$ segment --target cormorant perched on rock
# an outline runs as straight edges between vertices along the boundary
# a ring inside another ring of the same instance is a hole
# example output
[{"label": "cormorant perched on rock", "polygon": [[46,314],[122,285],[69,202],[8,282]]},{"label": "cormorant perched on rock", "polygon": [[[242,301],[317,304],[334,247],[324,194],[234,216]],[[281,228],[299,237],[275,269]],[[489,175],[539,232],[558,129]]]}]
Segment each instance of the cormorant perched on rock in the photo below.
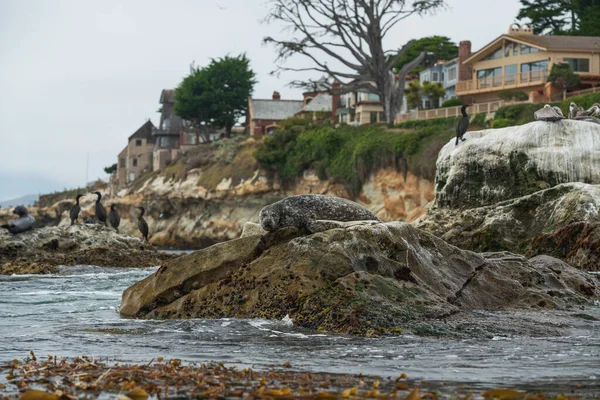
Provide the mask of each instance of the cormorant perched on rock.
[{"label": "cormorant perched on rock", "polygon": [[108,215],[108,219],[111,225],[116,231],[118,234],[118,228],[120,224],[120,217],[118,213],[115,208],[117,204],[111,204],[110,211]]},{"label": "cormorant perched on rock", "polygon": [[105,226],[108,226],[106,221],[107,219],[107,215],[106,211],[104,207],[100,202],[102,196],[100,192],[94,192],[98,197],[97,196],[95,207],[95,211],[96,217],[102,224],[103,222]]},{"label": "cormorant perched on rock", "polygon": [[2,225],[0,227],[8,230],[14,234],[20,233],[30,229],[33,225],[35,223],[35,219],[32,215],[28,213],[27,209],[23,206],[18,206],[13,210],[13,214],[19,215],[19,218],[8,222],[8,224]]},{"label": "cormorant perched on rock", "polygon": [[576,103],[572,102],[571,101],[569,108],[569,113],[568,115],[569,119],[573,119],[578,116],[583,116],[587,115],[585,111],[582,107],[576,105]]},{"label": "cormorant perched on rock", "polygon": [[74,225],[78,218],[81,208],[79,203],[79,199],[84,196],[81,194],[77,194],[76,197],[76,204],[72,207],[70,211],[70,215],[71,225]]},{"label": "cormorant perched on rock", "polygon": [[555,106],[554,107],[547,104],[544,107],[534,113],[534,118],[537,120],[548,121],[552,121],[552,122],[564,119],[564,117],[560,108]]},{"label": "cormorant perched on rock", "polygon": [[469,117],[466,112],[466,108],[472,105],[470,104],[466,104],[461,107],[461,113],[463,117],[461,119],[458,123],[456,129],[456,145],[458,145],[459,141],[459,140],[463,141],[467,140],[463,138],[463,136],[466,132],[469,124]]},{"label": "cormorant perched on rock", "polygon": [[137,207],[139,208],[141,212],[138,218],[138,228],[144,239],[148,242],[148,238],[149,228],[147,223],[143,217],[145,211],[144,207]]}]

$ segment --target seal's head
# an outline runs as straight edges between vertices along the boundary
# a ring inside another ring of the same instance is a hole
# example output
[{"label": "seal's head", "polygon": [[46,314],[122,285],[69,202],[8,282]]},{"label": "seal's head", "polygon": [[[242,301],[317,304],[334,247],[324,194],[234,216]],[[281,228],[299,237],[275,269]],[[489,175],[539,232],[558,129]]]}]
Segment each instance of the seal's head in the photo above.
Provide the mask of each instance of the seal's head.
[{"label": "seal's head", "polygon": [[28,213],[25,207],[23,206],[18,206],[13,210],[13,214],[15,214],[19,216],[20,217],[22,217],[28,214]]},{"label": "seal's head", "polygon": [[279,214],[276,209],[276,208],[272,206],[266,206],[261,209],[259,216],[259,222],[262,228],[267,231],[271,232],[277,230],[279,222]]}]

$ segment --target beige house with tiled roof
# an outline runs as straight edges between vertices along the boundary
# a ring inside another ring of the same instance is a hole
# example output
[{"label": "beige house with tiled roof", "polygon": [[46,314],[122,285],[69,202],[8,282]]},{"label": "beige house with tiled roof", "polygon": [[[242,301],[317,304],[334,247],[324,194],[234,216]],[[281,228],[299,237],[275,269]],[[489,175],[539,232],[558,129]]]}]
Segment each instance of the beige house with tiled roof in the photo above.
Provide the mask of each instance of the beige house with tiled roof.
[{"label": "beige house with tiled roof", "polygon": [[153,161],[152,156],[153,149],[155,145],[155,140],[153,133],[155,127],[149,119],[138,130],[128,137],[128,145],[118,154],[117,173],[118,185],[121,187],[137,178],[143,173],[150,170]]},{"label": "beige house with tiled roof", "polygon": [[463,101],[480,103],[498,100],[498,92],[505,90],[521,90],[529,94],[532,101],[547,101],[557,93],[557,89],[546,83],[552,64],[569,63],[575,72],[581,75],[581,83],[579,89],[600,84],[600,37],[550,36],[534,35],[530,25],[521,26],[513,23],[508,33],[500,36],[475,53],[470,53],[470,42],[460,42],[459,52],[470,54],[459,66],[459,80],[456,85],[456,93]]}]

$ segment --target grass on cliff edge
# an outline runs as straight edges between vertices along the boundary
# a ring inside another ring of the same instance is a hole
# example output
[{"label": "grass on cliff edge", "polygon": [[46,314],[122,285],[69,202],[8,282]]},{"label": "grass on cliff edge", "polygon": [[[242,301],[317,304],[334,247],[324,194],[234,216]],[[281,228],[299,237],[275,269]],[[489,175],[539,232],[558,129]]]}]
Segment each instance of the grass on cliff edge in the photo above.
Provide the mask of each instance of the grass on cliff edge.
[{"label": "grass on cliff edge", "polygon": [[311,121],[294,118],[285,122],[271,137],[267,137],[257,149],[255,156],[261,166],[278,173],[283,184],[291,183],[301,176],[306,169],[315,169],[320,179],[329,178],[344,184],[350,195],[355,197],[360,191],[363,184],[370,174],[381,168],[392,167],[405,173],[409,170],[419,176],[433,180],[435,173],[435,164],[439,150],[450,138],[454,137],[457,119],[453,118],[415,122],[397,125],[392,130],[380,125],[367,125],[356,127],[344,125],[336,128],[326,123],[318,125]]}]

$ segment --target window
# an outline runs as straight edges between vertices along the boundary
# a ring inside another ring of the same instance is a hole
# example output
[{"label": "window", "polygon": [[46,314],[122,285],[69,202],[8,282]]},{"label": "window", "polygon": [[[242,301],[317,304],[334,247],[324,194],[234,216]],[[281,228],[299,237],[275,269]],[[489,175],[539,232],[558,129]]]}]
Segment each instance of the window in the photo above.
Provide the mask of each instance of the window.
[{"label": "window", "polygon": [[168,119],[164,119],[162,124],[163,130],[169,130],[170,124],[170,120]]},{"label": "window", "polygon": [[539,52],[540,50],[537,48],[521,44],[521,54],[527,54]]},{"label": "window", "polygon": [[502,57],[503,51],[502,47],[500,47],[492,53],[482,59],[485,60],[493,60],[498,59]]},{"label": "window", "polygon": [[379,122],[387,122],[387,120],[384,112],[379,112]]},{"label": "window", "polygon": [[516,78],[518,71],[518,65],[516,64],[511,64],[513,65],[508,65],[504,67],[504,72],[505,76],[504,81],[505,84],[515,84],[516,82]]},{"label": "window", "polygon": [[564,61],[569,63],[574,72],[589,72],[589,59],[564,58]]},{"label": "window", "polygon": [[516,43],[514,43],[513,46],[513,56],[517,56],[518,54],[518,47]]},{"label": "window", "polygon": [[138,166],[138,162],[137,158],[133,158],[132,161],[133,167],[137,167]]},{"label": "window", "polygon": [[140,139],[136,139],[135,144],[138,147],[142,146],[142,140]]},{"label": "window", "polygon": [[379,113],[375,112],[370,112],[370,123],[377,123],[377,114]]},{"label": "window", "polygon": [[346,114],[342,114],[341,117],[341,123],[346,123],[347,121],[347,116]]},{"label": "window", "polygon": [[511,53],[512,43],[505,43],[504,52],[504,57],[509,57]]},{"label": "window", "polygon": [[480,79],[492,77],[497,76],[501,76],[502,74],[502,68],[498,67],[499,68],[494,68],[482,70],[478,70],[477,73],[477,78]]},{"label": "window", "polygon": [[537,71],[542,70],[547,70],[548,65],[548,61],[546,60],[541,60],[534,62],[521,64],[521,72]]},{"label": "window", "polygon": [[379,95],[372,93],[368,93],[367,98],[368,101],[380,101]]},{"label": "window", "polygon": [[438,74],[437,72],[433,72],[432,75],[432,81],[436,82],[440,79],[438,79]]},{"label": "window", "polygon": [[425,100],[424,103],[424,107],[425,109],[429,109],[431,108],[431,104],[430,100]]},{"label": "window", "polygon": [[453,68],[448,69],[448,80],[451,81],[456,79],[457,77],[457,71],[456,67],[451,67]]}]

